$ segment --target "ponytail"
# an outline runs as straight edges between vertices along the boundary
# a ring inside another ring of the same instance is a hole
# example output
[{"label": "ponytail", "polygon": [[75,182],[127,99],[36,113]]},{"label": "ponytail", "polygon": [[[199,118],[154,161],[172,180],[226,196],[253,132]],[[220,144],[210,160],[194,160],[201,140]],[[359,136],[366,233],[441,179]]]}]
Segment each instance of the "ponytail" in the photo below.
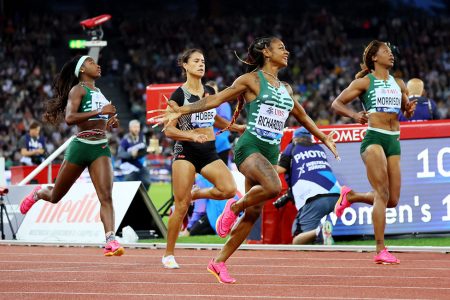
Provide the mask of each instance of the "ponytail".
[{"label": "ponytail", "polygon": [[386,43],[376,40],[372,40],[369,44],[365,49],[363,53],[362,61],[361,66],[361,71],[358,72],[355,76],[356,79],[362,78],[368,74],[373,70],[375,69],[374,61],[372,59],[373,56],[375,56],[379,49],[381,45],[386,44]]},{"label": "ponytail", "polygon": [[53,88],[55,93],[55,98],[48,100],[46,104],[46,111],[43,118],[46,122],[56,125],[60,123],[63,118],[68,99],[69,93],[73,86],[79,83],[79,79],[74,74],[77,63],[82,56],[76,56],[71,60],[65,63],[61,71],[56,77],[53,84]]},{"label": "ponytail", "polygon": [[361,64],[361,71],[360,71],[355,75],[355,79],[363,78],[365,76],[370,73],[370,71],[366,65],[365,64]]}]

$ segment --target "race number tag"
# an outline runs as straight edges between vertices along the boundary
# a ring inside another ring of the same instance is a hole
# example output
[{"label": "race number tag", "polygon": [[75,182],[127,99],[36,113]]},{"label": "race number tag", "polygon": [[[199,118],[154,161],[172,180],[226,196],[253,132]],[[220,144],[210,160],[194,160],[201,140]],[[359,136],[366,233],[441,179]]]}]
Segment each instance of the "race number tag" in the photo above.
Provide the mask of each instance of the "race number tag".
[{"label": "race number tag", "polygon": [[210,110],[202,112],[193,113],[191,116],[191,122],[195,129],[196,128],[202,128],[209,127],[213,126],[215,120],[214,119],[216,115],[216,109],[210,109]]},{"label": "race number tag", "polygon": [[[102,93],[96,92],[91,92],[92,106],[92,111],[96,111],[101,109],[106,105],[111,103],[106,99]],[[107,115],[98,115],[97,118],[105,119],[107,120],[109,116]]]},{"label": "race number tag", "polygon": [[395,88],[383,88],[375,88],[375,94],[376,100],[375,107],[377,112],[399,113],[401,107],[401,99],[402,95],[400,90]]},{"label": "race number tag", "polygon": [[257,134],[263,137],[274,139],[280,139],[282,136],[285,122],[290,113],[286,110],[278,108],[264,104],[261,104],[258,115],[256,119],[255,130]]}]

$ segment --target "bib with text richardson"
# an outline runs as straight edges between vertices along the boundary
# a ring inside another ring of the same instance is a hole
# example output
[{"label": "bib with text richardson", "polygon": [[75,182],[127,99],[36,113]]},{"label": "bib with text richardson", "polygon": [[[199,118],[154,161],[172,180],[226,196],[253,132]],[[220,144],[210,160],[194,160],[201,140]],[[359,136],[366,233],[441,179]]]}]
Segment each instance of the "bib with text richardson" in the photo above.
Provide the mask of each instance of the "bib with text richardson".
[{"label": "bib with text richardson", "polygon": [[255,129],[257,134],[263,137],[278,139],[282,138],[285,122],[289,115],[289,112],[286,110],[278,108],[265,104],[261,104],[258,115],[256,119]]}]

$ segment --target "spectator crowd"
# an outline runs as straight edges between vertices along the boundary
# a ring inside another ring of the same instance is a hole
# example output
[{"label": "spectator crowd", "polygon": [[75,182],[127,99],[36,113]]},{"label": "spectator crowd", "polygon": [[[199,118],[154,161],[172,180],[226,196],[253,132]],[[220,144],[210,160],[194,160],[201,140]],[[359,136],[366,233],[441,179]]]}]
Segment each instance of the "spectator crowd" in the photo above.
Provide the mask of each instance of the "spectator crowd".
[{"label": "spectator crowd", "polygon": [[[112,38],[100,59],[100,64],[105,67],[105,72],[120,77],[126,105],[135,119],[145,120],[145,87],[151,83],[184,82],[176,63],[178,54],[187,48],[194,47],[204,49],[207,67],[206,80],[216,81],[220,90],[232,84],[232,80],[245,71],[235,54],[245,59],[248,45],[256,37],[269,34],[281,37],[290,53],[289,66],[280,74],[280,78],[290,83],[294,90],[295,96],[318,125],[324,125],[349,122],[331,112],[330,106],[335,97],[349,84],[359,70],[362,48],[372,39],[387,41],[396,46],[396,62],[393,73],[406,81],[414,77],[421,78],[425,84],[426,96],[435,100],[440,118],[450,118],[449,106],[450,102],[450,17],[443,15],[432,16],[419,11],[413,10],[394,15],[353,18],[323,10],[299,12],[282,15],[251,17],[233,15],[210,18],[197,18],[180,15],[176,18],[150,17],[143,14],[116,16],[106,29],[105,39]],[[33,122],[41,122],[46,100],[53,96],[52,83],[61,66],[61,62],[72,56],[62,38],[73,33],[80,33],[77,16],[81,20],[83,16],[49,14],[20,14],[0,17],[0,156],[5,157],[7,167],[20,164],[19,140],[26,133]],[[42,123],[42,132],[46,139],[47,152],[52,153],[74,130],[63,123],[56,129]],[[163,153],[170,154],[170,145],[157,129],[142,128],[144,133],[160,139],[159,144],[164,147]],[[127,122],[122,122],[124,129],[113,134],[113,139],[118,141],[126,130]],[[288,126],[297,126],[294,120],[289,120]]]}]

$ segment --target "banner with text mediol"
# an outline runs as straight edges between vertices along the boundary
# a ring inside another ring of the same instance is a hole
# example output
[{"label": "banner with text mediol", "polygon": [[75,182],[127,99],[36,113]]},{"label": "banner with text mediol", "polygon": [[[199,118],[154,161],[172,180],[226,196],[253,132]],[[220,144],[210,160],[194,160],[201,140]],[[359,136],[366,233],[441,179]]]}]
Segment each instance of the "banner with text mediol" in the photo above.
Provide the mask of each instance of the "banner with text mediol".
[{"label": "banner with text mediol", "polygon": [[[105,241],[103,224],[100,219],[100,203],[92,183],[75,183],[59,203],[53,204],[43,201],[38,201],[27,214],[20,225],[17,235],[17,240],[47,242],[89,242],[100,243]],[[167,233],[166,228],[146,192],[140,182],[114,182],[112,195],[115,214],[115,232],[120,232],[121,228],[129,225],[136,230],[152,230],[161,237],[165,237]],[[30,190],[31,186],[11,188],[19,191],[23,189]]]}]

